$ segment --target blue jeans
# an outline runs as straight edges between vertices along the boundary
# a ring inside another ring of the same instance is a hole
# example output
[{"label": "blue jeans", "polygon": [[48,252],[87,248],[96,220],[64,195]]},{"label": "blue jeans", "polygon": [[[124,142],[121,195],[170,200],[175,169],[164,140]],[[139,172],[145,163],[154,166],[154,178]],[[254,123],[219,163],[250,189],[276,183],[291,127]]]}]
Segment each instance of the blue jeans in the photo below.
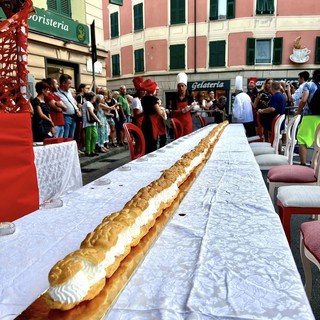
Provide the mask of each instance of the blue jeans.
[{"label": "blue jeans", "polygon": [[56,126],[54,127],[55,131],[54,137],[59,138],[63,138],[64,134],[64,126]]},{"label": "blue jeans", "polygon": [[76,123],[73,117],[67,116],[65,116],[64,119],[65,119],[64,132],[63,138],[74,138],[75,129],[76,127]]}]

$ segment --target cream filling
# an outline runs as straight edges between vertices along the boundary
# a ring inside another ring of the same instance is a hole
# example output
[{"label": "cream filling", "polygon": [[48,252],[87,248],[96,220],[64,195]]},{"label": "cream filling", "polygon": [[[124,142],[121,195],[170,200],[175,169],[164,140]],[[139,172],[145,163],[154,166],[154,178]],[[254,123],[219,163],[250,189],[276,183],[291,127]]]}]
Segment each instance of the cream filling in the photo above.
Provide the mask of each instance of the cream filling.
[{"label": "cream filling", "polygon": [[[125,250],[140,233],[141,228],[154,218],[154,216],[158,211],[162,203],[166,203],[172,200],[176,195],[178,191],[178,185],[191,174],[191,173],[204,159],[209,148],[207,148],[202,153],[197,156],[191,161],[189,166],[185,168],[185,172],[169,187],[163,190],[148,201],[148,207],[136,218],[135,223],[131,226],[126,228],[119,233],[117,243],[106,252],[104,260],[96,266],[93,265],[89,262],[82,261],[84,267],[75,276],[66,283],[55,287],[50,287],[48,291],[53,300],[62,302],[63,303],[77,303],[83,300],[88,293],[91,286],[106,277],[106,269],[114,263],[117,256],[122,255],[125,251]],[[213,143],[217,138],[218,132],[216,130],[212,138],[209,138],[209,144]]]},{"label": "cream filling", "polygon": [[63,284],[49,288],[48,292],[53,300],[62,302],[66,304],[72,304],[82,300],[88,293],[91,286],[92,286],[106,276],[106,272],[104,268],[100,265],[96,266],[89,262],[85,260],[79,259],[82,263],[82,269],[73,276],[70,280]]}]

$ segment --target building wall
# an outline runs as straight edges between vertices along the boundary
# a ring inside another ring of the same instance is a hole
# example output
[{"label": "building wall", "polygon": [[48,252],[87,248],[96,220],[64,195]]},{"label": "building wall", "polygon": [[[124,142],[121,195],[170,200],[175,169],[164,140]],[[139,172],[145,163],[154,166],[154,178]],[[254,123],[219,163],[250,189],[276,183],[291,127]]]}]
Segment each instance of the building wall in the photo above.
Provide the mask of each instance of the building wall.
[{"label": "building wall", "polygon": [[[170,1],[166,0],[153,1],[139,0],[127,0],[121,7],[108,4],[104,9],[104,26],[109,29],[104,31],[106,48],[109,52],[108,69],[107,75],[109,89],[118,88],[122,83],[132,88],[132,79],[135,75],[133,63],[132,68],[123,68],[120,77],[112,77],[112,71],[110,67],[111,57],[114,53],[120,53],[120,48],[131,46],[133,51],[143,47],[145,51],[145,70],[142,75],[146,78],[150,77],[157,80],[160,87],[160,96],[167,90],[175,90],[175,80],[177,72],[184,71],[189,75],[189,81],[208,80],[224,80],[231,81],[231,91],[233,90],[235,75],[244,75],[244,85],[249,77],[254,76],[258,78],[272,77],[277,78],[297,78],[297,74],[303,70],[311,71],[320,66],[315,64],[316,37],[320,37],[320,7],[317,0],[294,1],[289,3],[288,1],[274,0],[275,10],[274,15],[256,15],[256,0],[236,0],[235,18],[231,19],[209,21],[209,0],[196,0],[196,24],[195,21],[194,0],[186,0],[186,24],[170,25]],[[272,39],[276,37],[283,37],[282,60],[281,65],[246,65],[247,38]],[[225,60],[227,64],[223,67],[209,68],[209,42],[226,40]],[[175,44],[186,44],[186,70],[170,70],[169,47]],[[306,63],[298,64],[290,61],[294,40],[301,35],[301,43],[311,51],[309,59]],[[133,32],[133,5],[143,2],[144,14],[144,31]],[[114,39],[110,39],[110,12],[120,11],[120,36]],[[120,55],[121,66],[134,62],[134,57]]]},{"label": "building wall", "polygon": [[[90,28],[86,29],[86,44],[79,41],[70,41],[69,39],[55,33],[54,29],[47,32],[42,30],[34,30],[29,27],[28,46],[28,66],[30,78],[38,81],[48,76],[48,70],[47,63],[48,59],[62,65],[61,72],[67,71],[76,66],[77,74],[74,80],[74,86],[78,86],[81,83],[87,83],[91,84],[93,79],[91,54],[90,47]],[[96,29],[96,38],[98,61],[95,65],[96,73],[95,75],[96,85],[102,87],[106,87],[106,62],[107,52],[105,48],[105,43],[103,31],[104,29],[104,23],[102,11],[102,1],[75,0],[71,0],[71,9],[72,15],[71,19],[75,23],[79,22],[88,27],[94,20]],[[33,0],[33,7],[47,10],[47,0]],[[59,16],[62,22],[69,19]],[[45,15],[50,18],[50,11]]]}]

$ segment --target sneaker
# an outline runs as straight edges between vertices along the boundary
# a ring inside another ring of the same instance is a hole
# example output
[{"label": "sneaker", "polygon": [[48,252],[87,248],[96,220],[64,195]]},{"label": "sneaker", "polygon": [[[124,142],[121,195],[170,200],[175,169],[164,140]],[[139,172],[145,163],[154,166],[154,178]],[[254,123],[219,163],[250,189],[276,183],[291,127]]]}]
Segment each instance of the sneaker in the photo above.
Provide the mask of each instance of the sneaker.
[{"label": "sneaker", "polygon": [[78,154],[81,155],[85,155],[85,152],[84,152],[80,150],[78,150]]}]

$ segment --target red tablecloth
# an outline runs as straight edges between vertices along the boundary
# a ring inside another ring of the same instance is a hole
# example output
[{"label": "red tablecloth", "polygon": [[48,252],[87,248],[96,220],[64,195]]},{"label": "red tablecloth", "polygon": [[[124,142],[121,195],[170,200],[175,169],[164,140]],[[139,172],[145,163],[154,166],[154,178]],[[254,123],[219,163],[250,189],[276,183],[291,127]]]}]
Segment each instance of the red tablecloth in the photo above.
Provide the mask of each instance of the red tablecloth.
[{"label": "red tablecloth", "polygon": [[0,198],[1,202],[0,207],[0,221],[12,221],[38,209],[39,207],[39,194],[36,171],[34,161],[31,122],[30,114],[24,113],[16,113],[14,114],[0,114],[0,191],[1,195]]}]

